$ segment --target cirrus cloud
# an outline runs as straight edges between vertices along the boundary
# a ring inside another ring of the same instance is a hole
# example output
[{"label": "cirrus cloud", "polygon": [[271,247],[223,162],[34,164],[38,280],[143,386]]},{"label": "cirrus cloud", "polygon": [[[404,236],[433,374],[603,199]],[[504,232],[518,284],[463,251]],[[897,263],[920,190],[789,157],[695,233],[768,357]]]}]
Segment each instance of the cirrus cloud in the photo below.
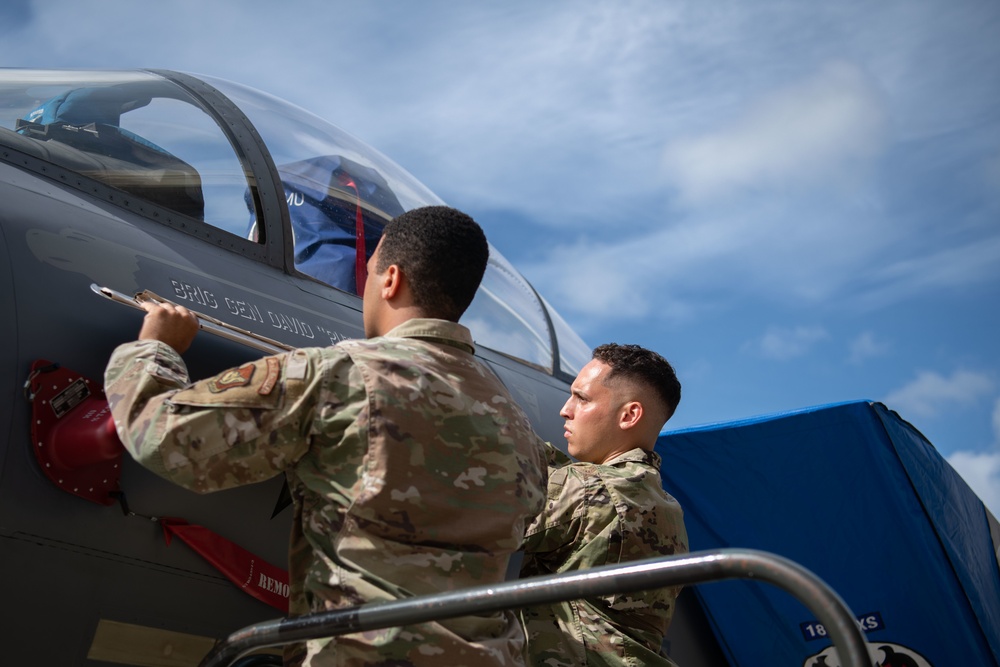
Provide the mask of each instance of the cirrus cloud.
[{"label": "cirrus cloud", "polygon": [[738,119],[712,133],[671,143],[665,151],[664,165],[669,178],[680,191],[682,199],[691,204],[700,204],[718,197],[748,191],[810,185],[831,181],[842,183],[856,178],[858,169],[880,153],[885,142],[886,113],[876,87],[867,75],[853,63],[840,62],[828,64],[812,77],[762,96]]},{"label": "cirrus cloud", "polygon": [[850,349],[849,362],[853,364],[859,364],[867,359],[884,355],[889,349],[889,344],[878,339],[871,331],[865,331],[858,335],[850,344]]},{"label": "cirrus cloud", "polygon": [[993,389],[994,383],[990,377],[985,374],[964,370],[957,370],[948,377],[929,371],[921,371],[914,380],[902,387],[889,393],[883,402],[903,412],[924,417],[931,417],[937,415],[941,409],[952,406],[965,406],[973,404],[982,396]]},{"label": "cirrus cloud", "polygon": [[753,351],[766,358],[783,361],[802,356],[808,352],[814,344],[828,338],[829,334],[820,326],[799,326],[792,328],[771,327],[758,339],[750,341],[743,346],[745,350]]}]

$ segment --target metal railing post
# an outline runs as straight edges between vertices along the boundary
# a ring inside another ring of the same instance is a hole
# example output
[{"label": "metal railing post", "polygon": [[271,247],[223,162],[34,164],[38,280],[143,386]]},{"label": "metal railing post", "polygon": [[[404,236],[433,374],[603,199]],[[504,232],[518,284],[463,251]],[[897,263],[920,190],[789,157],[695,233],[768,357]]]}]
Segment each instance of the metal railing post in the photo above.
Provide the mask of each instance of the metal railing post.
[{"label": "metal railing post", "polygon": [[806,606],[826,628],[837,650],[843,667],[872,667],[866,643],[853,614],[838,594],[809,570],[785,558],[763,551],[744,549],[719,549],[669,557],[656,558],[568,573],[536,577],[438,594],[374,603],[287,619],[278,619],[246,627],[231,634],[205,657],[199,667],[225,667],[243,655],[260,648],[340,635],[562,601],[652,588],[744,578],[768,582],[790,593]]}]

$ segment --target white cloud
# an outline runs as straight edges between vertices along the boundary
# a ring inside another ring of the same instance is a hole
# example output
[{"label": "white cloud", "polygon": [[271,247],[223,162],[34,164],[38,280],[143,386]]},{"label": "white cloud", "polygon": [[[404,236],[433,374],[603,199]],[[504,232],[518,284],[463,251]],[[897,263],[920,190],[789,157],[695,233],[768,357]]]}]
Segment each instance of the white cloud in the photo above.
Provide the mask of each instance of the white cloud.
[{"label": "white cloud", "polygon": [[813,77],[760,97],[742,116],[728,126],[702,136],[677,140],[666,148],[664,162],[667,173],[686,201],[696,204],[739,193],[810,186],[831,181],[840,184],[856,181],[859,170],[881,152],[885,139],[885,113],[881,99],[870,79],[855,65],[841,62],[828,64]]},{"label": "white cloud", "polygon": [[956,406],[966,406],[975,403],[979,398],[993,389],[995,383],[986,374],[963,370],[957,370],[948,378],[934,372],[921,371],[913,381],[887,395],[883,402],[893,409],[903,414],[909,414],[925,417],[936,416],[940,410]]},{"label": "white cloud", "polygon": [[957,451],[947,457],[948,461],[989,509],[994,516],[1000,517],[1000,397],[995,401],[992,413],[992,423],[994,442],[993,451],[980,452],[966,451]]},{"label": "white cloud", "polygon": [[889,344],[877,339],[873,333],[869,331],[865,331],[860,334],[851,342],[849,360],[853,364],[859,364],[867,359],[884,355],[889,349]]},{"label": "white cloud", "polygon": [[1000,517],[1000,452],[986,453],[976,453],[965,451],[959,451],[947,457],[948,461],[995,516]]},{"label": "white cloud", "polygon": [[822,327],[816,326],[809,327],[803,326],[792,328],[786,328],[772,327],[760,338],[744,345],[744,349],[752,350],[766,358],[783,361],[802,356],[807,353],[814,344],[830,337]]},{"label": "white cloud", "polygon": [[904,296],[922,294],[929,289],[958,287],[996,279],[998,266],[1000,262],[1000,235],[979,238],[967,244],[950,247],[931,248],[924,252],[892,261],[887,261],[884,266],[873,267],[868,277],[871,288],[866,290],[862,298],[868,305],[878,305],[888,301],[895,301]]},{"label": "white cloud", "polygon": [[658,317],[678,322],[688,319],[704,305],[689,297],[709,286],[722,287],[727,280],[720,271],[702,270],[706,262],[721,262],[719,258],[737,252],[738,236],[725,233],[725,225],[672,226],[652,234],[634,234],[616,243],[602,243],[583,240],[556,247],[543,260],[521,266],[524,273],[558,307],[595,317],[607,317],[610,312],[618,319],[632,319],[646,316],[655,311]]},{"label": "white cloud", "polygon": [[630,229],[627,216],[607,221],[615,232],[553,247],[543,259],[519,264],[521,269],[534,285],[561,308],[592,317],[640,318],[652,313],[676,322],[748,297],[776,303],[832,303],[891,241],[884,236],[887,226],[857,212],[821,210],[805,225],[796,208],[768,202],[761,206],[691,217],[663,218],[659,230]]}]

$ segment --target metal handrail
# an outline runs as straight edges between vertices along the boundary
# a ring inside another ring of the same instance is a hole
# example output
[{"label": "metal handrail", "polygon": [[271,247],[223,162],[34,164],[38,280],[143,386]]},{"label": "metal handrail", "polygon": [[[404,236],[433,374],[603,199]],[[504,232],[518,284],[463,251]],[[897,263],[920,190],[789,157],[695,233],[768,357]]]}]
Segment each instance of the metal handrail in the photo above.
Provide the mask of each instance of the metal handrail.
[{"label": "metal handrail", "polygon": [[200,667],[225,667],[243,655],[260,648],[366,631],[569,600],[662,587],[744,578],[765,581],[785,590],[805,605],[826,628],[837,650],[843,667],[872,667],[866,642],[851,611],[837,593],[811,571],[788,559],[763,551],[744,549],[719,549],[676,556],[656,558],[562,574],[542,576],[444,593],[373,603],[286,619],[278,619],[249,626],[231,634],[211,651],[200,663]]}]

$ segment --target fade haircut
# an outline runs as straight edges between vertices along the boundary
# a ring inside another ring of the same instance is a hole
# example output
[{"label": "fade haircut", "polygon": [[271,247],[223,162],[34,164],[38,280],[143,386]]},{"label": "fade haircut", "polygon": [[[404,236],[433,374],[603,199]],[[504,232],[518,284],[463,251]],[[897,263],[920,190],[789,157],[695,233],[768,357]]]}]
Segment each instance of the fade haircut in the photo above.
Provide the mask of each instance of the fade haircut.
[{"label": "fade haircut", "polygon": [[391,220],[384,228],[376,271],[381,273],[394,264],[400,267],[410,283],[415,305],[423,311],[425,316],[457,322],[473,300],[485,271],[489,254],[489,247],[483,230],[471,217],[455,209],[444,206],[428,206],[406,212]]},{"label": "fade haircut", "polygon": [[666,420],[672,416],[681,398],[681,386],[673,368],[669,362],[657,353],[637,345],[608,343],[597,347],[593,352],[593,358],[606,364],[611,368],[605,379],[605,384],[612,384],[619,379],[635,383],[642,387],[653,390],[661,402]]}]

